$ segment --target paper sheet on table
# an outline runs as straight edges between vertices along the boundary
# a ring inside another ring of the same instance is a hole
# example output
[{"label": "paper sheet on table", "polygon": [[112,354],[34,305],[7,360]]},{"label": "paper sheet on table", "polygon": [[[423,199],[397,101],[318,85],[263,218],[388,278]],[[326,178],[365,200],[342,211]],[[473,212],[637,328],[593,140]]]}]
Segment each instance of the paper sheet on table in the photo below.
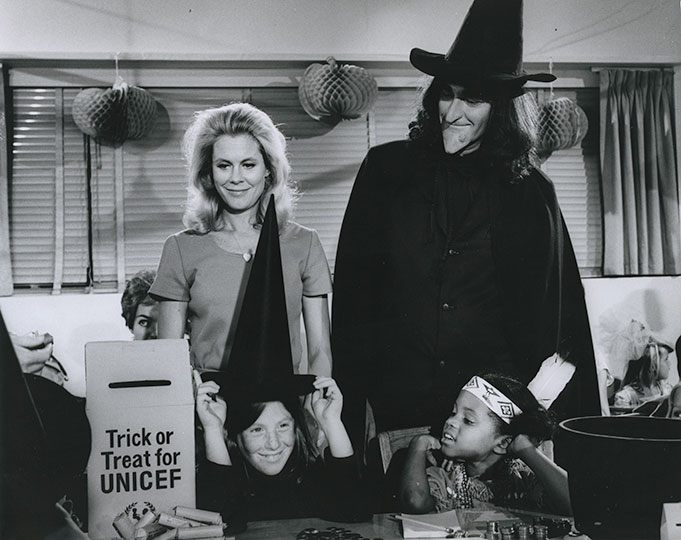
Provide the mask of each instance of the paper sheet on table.
[{"label": "paper sheet on table", "polygon": [[454,531],[462,530],[455,510],[451,511],[435,514],[401,514],[404,538],[445,538]]},{"label": "paper sheet on table", "polygon": [[453,510],[437,514],[401,514],[404,538],[445,538],[457,531],[464,530],[470,535],[478,534],[484,537],[488,521],[496,521],[501,528],[523,520],[520,516],[527,514],[530,523],[533,516],[541,516],[557,518],[561,517],[519,510],[515,510],[487,505],[487,507]]}]

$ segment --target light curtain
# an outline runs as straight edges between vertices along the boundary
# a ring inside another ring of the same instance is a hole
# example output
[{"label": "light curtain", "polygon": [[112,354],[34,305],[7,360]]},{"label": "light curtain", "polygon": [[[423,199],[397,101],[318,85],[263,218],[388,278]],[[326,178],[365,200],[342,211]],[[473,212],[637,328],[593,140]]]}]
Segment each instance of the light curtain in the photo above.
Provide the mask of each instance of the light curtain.
[{"label": "light curtain", "polygon": [[604,275],[668,275],[681,273],[681,235],[679,217],[679,204],[674,139],[673,92],[673,73],[662,70],[603,70],[601,74],[601,95],[606,101],[605,116],[601,133],[604,231]]},{"label": "light curtain", "polygon": [[6,93],[7,89],[7,80],[6,67],[0,64],[0,296],[10,296],[13,291],[13,285],[10,252],[9,215],[9,151],[8,122],[6,117],[7,105]]}]

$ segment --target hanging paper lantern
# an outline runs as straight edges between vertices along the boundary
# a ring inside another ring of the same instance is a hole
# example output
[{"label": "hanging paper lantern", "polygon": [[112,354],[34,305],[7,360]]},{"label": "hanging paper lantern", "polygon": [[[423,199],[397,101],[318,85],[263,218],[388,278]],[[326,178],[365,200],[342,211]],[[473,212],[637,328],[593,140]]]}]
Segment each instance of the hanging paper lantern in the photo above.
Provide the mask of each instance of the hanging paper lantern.
[{"label": "hanging paper lantern", "polygon": [[155,100],[146,90],[130,85],[119,79],[110,89],[89,88],[81,91],[74,100],[72,111],[72,115],[77,126],[85,133],[95,139],[115,144],[119,144],[126,140],[142,138],[149,130],[153,124],[157,105]]},{"label": "hanging paper lantern", "polygon": [[305,112],[315,120],[334,120],[358,118],[372,108],[376,99],[378,90],[376,81],[366,69],[357,66],[346,64],[338,64],[334,57],[328,57],[325,64],[316,63],[309,65],[304,74],[299,87],[299,100]]},{"label": "hanging paper lantern", "polygon": [[588,120],[585,113],[580,107],[567,97],[560,97],[546,102],[540,109],[537,153],[541,161],[546,159],[555,151],[570,148],[580,143],[588,131]]}]

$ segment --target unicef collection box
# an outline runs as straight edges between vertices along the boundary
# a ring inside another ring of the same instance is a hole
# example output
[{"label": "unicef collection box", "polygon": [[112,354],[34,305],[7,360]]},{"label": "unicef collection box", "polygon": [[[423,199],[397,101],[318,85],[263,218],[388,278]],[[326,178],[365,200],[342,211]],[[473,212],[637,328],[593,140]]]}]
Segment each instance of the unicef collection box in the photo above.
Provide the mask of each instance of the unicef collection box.
[{"label": "unicef collection box", "polygon": [[187,341],[165,339],[127,342],[92,342],[85,345],[86,381],[86,411],[91,426],[92,444],[88,467],[88,534],[93,540],[118,537],[112,524],[115,517],[125,511],[134,522],[148,511],[161,512],[178,505],[195,507],[194,399]]}]

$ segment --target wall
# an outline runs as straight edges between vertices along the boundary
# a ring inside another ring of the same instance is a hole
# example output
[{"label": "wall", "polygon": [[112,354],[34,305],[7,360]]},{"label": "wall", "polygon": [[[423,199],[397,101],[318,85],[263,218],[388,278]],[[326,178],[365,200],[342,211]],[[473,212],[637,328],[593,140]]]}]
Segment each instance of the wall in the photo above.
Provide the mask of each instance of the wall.
[{"label": "wall", "polygon": [[[65,366],[70,375],[66,388],[78,395],[84,395],[84,345],[89,341],[130,340],[131,336],[120,314],[120,294],[65,294],[53,296],[31,295],[17,295],[0,299],[0,308],[9,330],[19,334],[35,330],[50,333],[55,337],[54,354]],[[608,363],[608,356],[605,345],[612,328],[613,314],[620,323],[633,318],[643,322],[656,336],[673,345],[681,333],[681,317],[678,312],[681,301],[681,277],[638,277],[634,278],[614,278],[584,279],[584,285],[591,326],[597,357]],[[675,374],[672,383],[679,379]]]},{"label": "wall", "polygon": [[[0,58],[113,58],[117,52],[124,58],[171,59],[199,58],[204,59],[321,59],[331,53],[341,59],[407,60],[411,46],[443,53],[450,45],[470,4],[470,0],[344,0],[340,2],[311,0],[145,0],[23,0],[19,2],[3,1],[0,22]],[[525,0],[525,58],[527,62],[651,63],[681,63],[681,14],[678,0]]]},{"label": "wall", "polygon": [[35,331],[50,333],[54,339],[53,355],[63,364],[70,378],[65,384],[67,389],[78,396],[85,396],[84,344],[90,341],[131,340],[132,336],[127,328],[121,315],[120,294],[75,294],[49,295],[26,294],[0,298],[0,308],[7,327],[10,331],[19,334]]}]

